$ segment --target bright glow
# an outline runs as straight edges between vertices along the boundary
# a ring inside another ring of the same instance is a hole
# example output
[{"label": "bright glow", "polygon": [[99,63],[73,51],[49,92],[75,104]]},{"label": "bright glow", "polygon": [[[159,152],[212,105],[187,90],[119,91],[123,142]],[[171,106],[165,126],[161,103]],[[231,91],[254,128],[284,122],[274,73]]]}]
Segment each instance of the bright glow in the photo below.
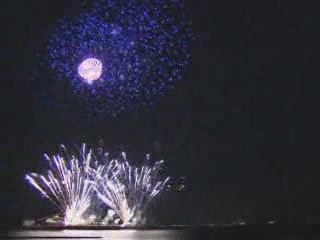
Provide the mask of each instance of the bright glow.
[{"label": "bright glow", "polygon": [[[61,145],[61,154],[52,155],[51,157],[45,154],[44,156],[49,168],[47,174],[43,175],[35,173],[26,174],[26,180],[42,194],[46,198],[50,200],[64,215],[64,225],[79,225],[85,223],[83,216],[85,212],[89,209],[94,191],[91,181],[97,181],[94,175],[90,174],[91,171],[90,164],[92,156],[92,149],[87,150],[86,146],[84,143],[79,153],[79,159],[74,156],[69,158],[64,145]],[[98,174],[100,170],[98,167],[97,170]]]},{"label": "bright glow", "polygon": [[[160,173],[164,162],[163,160],[155,162],[152,166],[144,165],[141,167],[132,166],[126,159],[126,154],[122,153],[123,158],[124,161],[113,160],[115,164],[116,174],[109,175],[110,173],[105,174],[98,188],[96,188],[97,196],[118,215],[122,221],[124,226],[140,224],[143,222],[143,212],[147,206],[158,194],[164,190],[168,183],[170,177],[163,178]],[[147,159],[150,157],[147,154]]]},{"label": "bright glow", "polygon": [[[61,149],[59,153],[52,156],[45,154],[45,160],[49,170],[43,175],[36,173],[31,173],[26,175],[26,180],[47,199],[48,199],[59,209],[64,218],[59,221],[65,225],[75,225],[90,224],[95,221],[97,215],[99,219],[103,219],[99,214],[94,207],[103,202],[108,210],[108,224],[112,224],[116,225],[122,223],[123,226],[131,226],[144,224],[146,220],[145,212],[150,202],[168,187],[169,178],[162,175],[164,161],[162,160],[150,163],[150,154],[147,154],[144,163],[140,166],[131,165],[127,160],[125,152],[122,152],[118,159],[110,158],[110,155],[101,148],[97,151],[87,147],[86,143],[82,145],[77,153],[69,153],[64,145],[61,145]],[[104,224],[101,220],[99,224]]]},{"label": "bright glow", "polygon": [[99,59],[93,58],[87,58],[79,65],[78,69],[78,73],[83,79],[87,81],[87,83],[91,84],[93,80],[94,81],[97,80],[101,77],[102,73],[102,63]]},{"label": "bright glow", "polygon": [[[38,90],[41,95],[41,99],[48,107],[48,111],[52,112],[52,106],[58,113],[80,111],[79,115],[90,121],[107,115],[115,116],[124,111],[133,110],[140,105],[145,106],[151,105],[175,86],[175,82],[182,80],[189,61],[191,57],[193,36],[191,25],[186,13],[185,0],[152,0],[148,1],[128,0],[94,0],[83,3],[83,9],[79,9],[79,15],[63,16],[51,30],[43,50],[46,50],[40,60],[48,69],[41,67],[36,73],[40,81],[48,81],[48,84],[40,84],[44,88]],[[87,58],[94,58],[93,65]],[[69,97],[73,94],[77,97]],[[52,87],[56,91],[51,91]]]}]

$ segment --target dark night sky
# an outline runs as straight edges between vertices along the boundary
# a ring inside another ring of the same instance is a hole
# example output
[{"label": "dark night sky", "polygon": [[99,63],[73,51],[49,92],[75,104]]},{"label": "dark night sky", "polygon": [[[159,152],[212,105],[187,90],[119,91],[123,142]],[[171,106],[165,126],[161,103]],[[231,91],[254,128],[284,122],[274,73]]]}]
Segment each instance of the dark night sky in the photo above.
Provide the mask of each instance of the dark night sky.
[{"label": "dark night sky", "polygon": [[167,215],[158,213],[161,219],[168,222],[195,223],[261,218],[304,219],[320,218],[320,210],[318,134],[319,128],[317,83],[319,78],[316,55],[319,49],[317,38],[319,20],[314,7],[286,1],[187,0],[187,8],[192,19],[195,38],[191,60],[183,81],[178,83],[174,89],[152,106],[125,113],[116,118],[107,117],[98,122],[88,124],[71,116],[55,116],[40,111],[35,94],[36,89],[29,76],[47,30],[63,15],[78,14],[80,1],[44,0],[2,0],[1,5],[3,23],[1,41],[2,45],[1,54],[4,71],[1,77],[4,100],[3,117],[4,148],[1,161],[2,178],[1,192],[2,219],[10,218],[10,223],[19,223],[24,216],[40,217],[51,211],[23,181],[23,174],[40,167],[42,153],[55,150],[58,143],[80,143],[84,141],[94,142],[101,138],[113,148],[123,144],[129,152],[140,156],[151,149],[155,151],[167,161],[169,173],[186,175],[188,187],[185,192],[178,194],[168,194],[159,200],[159,209],[169,211]]}]

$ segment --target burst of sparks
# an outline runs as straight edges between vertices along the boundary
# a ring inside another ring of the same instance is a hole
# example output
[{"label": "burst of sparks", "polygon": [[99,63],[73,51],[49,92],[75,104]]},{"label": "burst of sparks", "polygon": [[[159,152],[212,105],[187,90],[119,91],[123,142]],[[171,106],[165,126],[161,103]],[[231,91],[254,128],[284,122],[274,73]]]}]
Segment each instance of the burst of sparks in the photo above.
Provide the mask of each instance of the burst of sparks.
[{"label": "burst of sparks", "polygon": [[141,216],[145,211],[151,201],[168,185],[169,177],[163,177],[161,172],[164,161],[158,161],[153,164],[150,163],[150,155],[148,154],[146,160],[141,167],[130,165],[126,158],[124,151],[119,159],[111,159],[109,154],[100,149],[99,151],[94,151],[83,144],[79,151],[77,156],[68,153],[65,147],[61,145],[62,149],[61,153],[52,156],[44,155],[49,168],[46,174],[31,173],[26,175],[26,180],[46,198],[50,200],[64,215],[64,225],[76,225],[88,223],[86,211],[87,212],[89,208],[94,209],[93,205],[96,203],[95,196],[109,208],[112,209],[121,220],[123,225],[132,225],[139,224]]},{"label": "burst of sparks", "polygon": [[49,167],[47,174],[43,175],[35,173],[27,174],[25,179],[45,197],[51,201],[64,215],[64,225],[76,225],[85,223],[83,215],[90,206],[92,196],[94,193],[94,189],[91,182],[95,180],[95,176],[89,172],[91,172],[90,163],[92,159],[92,150],[87,151],[85,144],[81,149],[79,157],[71,156],[68,155],[64,146],[62,144],[63,154],[56,154],[51,157],[45,154],[44,157]]},{"label": "burst of sparks", "polygon": [[[173,85],[174,81],[181,80],[190,58],[192,36],[190,23],[187,19],[185,12],[184,0],[145,0],[141,1],[129,0],[96,0],[84,9],[79,16],[61,19],[53,30],[47,43],[41,67],[48,66],[55,74],[52,80],[42,85],[46,88],[41,92],[46,98],[44,102],[52,102],[51,111],[54,105],[58,111],[73,109],[74,104],[82,107],[89,117],[93,117],[105,114],[115,115],[122,111],[141,105],[151,105],[157,97],[164,95]],[[78,74],[77,67],[83,60],[88,59],[99,59],[99,69],[90,72],[89,80],[82,74]],[[102,68],[107,70],[102,72]],[[69,97],[72,101],[68,102]]]},{"label": "burst of sparks", "polygon": [[139,214],[145,211],[150,201],[156,197],[165,187],[169,181],[169,177],[163,178],[159,173],[163,161],[156,162],[151,166],[144,165],[141,167],[135,167],[130,165],[128,161],[125,160],[124,162],[116,161],[118,174],[111,178],[106,178],[106,180],[101,182],[100,187],[96,189],[99,198],[106,204],[116,212],[123,222],[123,225],[133,224],[137,224]]}]

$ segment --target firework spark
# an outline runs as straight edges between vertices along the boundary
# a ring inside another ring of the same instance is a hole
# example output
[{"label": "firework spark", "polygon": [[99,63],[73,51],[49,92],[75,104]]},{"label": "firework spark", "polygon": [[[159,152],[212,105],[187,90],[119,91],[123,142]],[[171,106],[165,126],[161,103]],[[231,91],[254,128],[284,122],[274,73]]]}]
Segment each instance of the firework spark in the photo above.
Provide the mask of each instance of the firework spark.
[{"label": "firework spark", "polygon": [[169,177],[161,177],[160,170],[163,164],[163,161],[159,161],[150,166],[144,165],[141,167],[135,167],[130,165],[128,161],[125,160],[125,155],[123,152],[124,161],[115,161],[118,173],[111,178],[105,178],[106,180],[101,182],[100,186],[96,190],[99,198],[112,209],[115,211],[122,221],[123,225],[136,224],[140,221],[139,217],[146,209],[151,200],[155,198],[160,192],[164,190],[169,180]]},{"label": "firework spark", "polygon": [[[146,161],[139,167],[130,164],[126,159],[126,155],[123,151],[118,159],[112,159],[108,153],[101,148],[95,151],[83,144],[77,154],[69,154],[64,146],[61,145],[62,152],[50,157],[45,154],[45,160],[49,168],[46,174],[31,173],[26,175],[26,180],[46,198],[50,200],[60,211],[64,217],[64,224],[68,225],[91,224],[91,218],[101,217],[96,207],[99,203],[103,203],[107,208],[111,209],[122,222],[122,225],[132,225],[141,224],[146,210],[150,202],[162,191],[168,187],[169,178],[162,175],[164,160],[158,161],[152,164],[150,161],[150,154],[147,154]],[[92,216],[88,217],[90,208]],[[91,211],[96,211],[93,215]]]},{"label": "firework spark", "polygon": [[[181,79],[190,58],[191,41],[193,37],[191,32],[190,23],[187,19],[183,0],[145,0],[141,1],[127,0],[97,0],[85,8],[79,16],[61,19],[51,32],[51,36],[47,42],[42,63],[55,73],[54,78],[43,87],[50,86],[56,90],[49,93],[47,88],[48,94],[44,94],[47,98],[47,102],[52,102],[60,111],[62,107],[72,108],[73,104],[80,106],[92,117],[93,111],[98,116],[107,113],[114,115],[138,105],[150,105],[158,97],[164,94],[173,86],[175,81]],[[82,65],[86,59],[97,59],[95,66]],[[79,72],[78,66],[84,67],[85,71]],[[66,99],[73,99],[66,105]]]},{"label": "firework spark", "polygon": [[[83,216],[91,204],[91,200],[94,193],[94,189],[91,183],[92,181],[96,181],[97,174],[92,174],[93,169],[90,166],[92,159],[92,150],[87,151],[85,143],[82,147],[78,158],[73,155],[71,156],[66,152],[66,148],[62,145],[62,152],[51,157],[45,154],[44,158],[49,168],[47,174],[43,175],[35,173],[26,174],[26,180],[34,187],[45,197],[51,201],[64,215],[64,225],[76,225],[85,223]],[[101,167],[94,171],[97,173],[101,172]]]}]

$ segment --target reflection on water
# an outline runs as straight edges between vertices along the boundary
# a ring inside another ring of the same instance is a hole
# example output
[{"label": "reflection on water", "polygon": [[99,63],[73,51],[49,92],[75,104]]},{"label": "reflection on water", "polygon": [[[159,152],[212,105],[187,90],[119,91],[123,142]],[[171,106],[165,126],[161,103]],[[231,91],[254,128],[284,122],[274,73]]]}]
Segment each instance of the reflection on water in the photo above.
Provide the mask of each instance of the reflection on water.
[{"label": "reflection on water", "polygon": [[30,231],[16,231],[10,234],[10,238],[19,239],[54,239],[60,239],[58,240],[67,239],[92,239],[125,240],[177,240],[184,239],[185,232],[181,230],[71,230],[49,231],[44,231],[38,230]]},{"label": "reflection on water", "polygon": [[291,240],[320,239],[320,224],[271,224],[251,225],[243,224],[241,225],[220,225],[190,226],[171,226],[154,228],[136,229],[110,229],[96,228],[60,229],[62,228],[54,229],[29,229],[14,231],[9,234],[9,238],[19,240],[44,239],[57,239],[61,240],[68,239],[95,239],[118,240],[199,240],[213,239],[216,240],[236,240],[240,239],[253,240]]}]

